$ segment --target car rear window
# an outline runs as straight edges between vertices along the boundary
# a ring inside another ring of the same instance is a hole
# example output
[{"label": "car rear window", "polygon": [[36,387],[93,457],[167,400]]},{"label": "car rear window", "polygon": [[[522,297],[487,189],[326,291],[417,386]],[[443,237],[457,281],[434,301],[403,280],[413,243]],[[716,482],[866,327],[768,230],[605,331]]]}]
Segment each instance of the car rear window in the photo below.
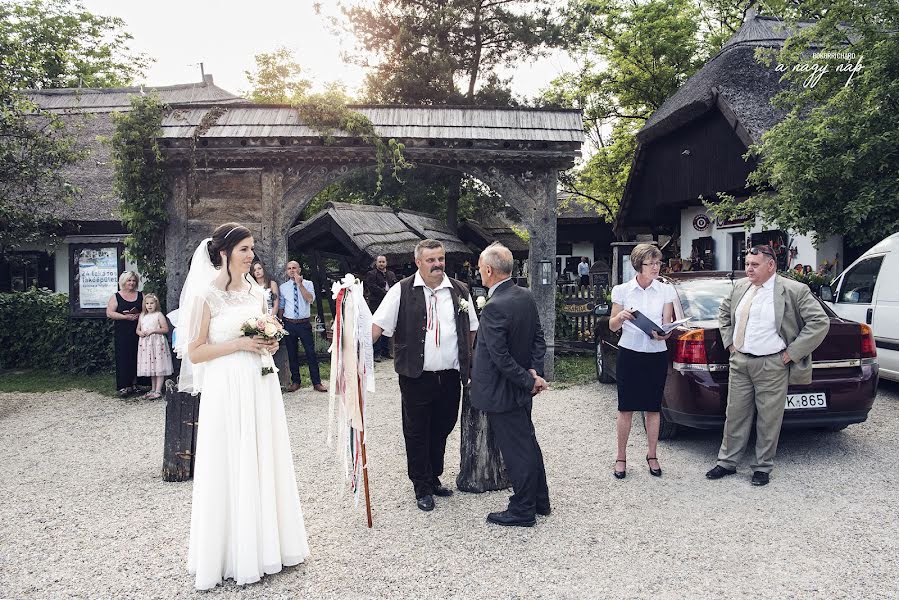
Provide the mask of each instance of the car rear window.
[{"label": "car rear window", "polygon": [[718,310],[725,295],[730,293],[733,285],[732,281],[728,279],[698,279],[694,280],[675,281],[675,287],[681,302],[685,316],[691,317],[697,321],[714,320],[718,319]]}]

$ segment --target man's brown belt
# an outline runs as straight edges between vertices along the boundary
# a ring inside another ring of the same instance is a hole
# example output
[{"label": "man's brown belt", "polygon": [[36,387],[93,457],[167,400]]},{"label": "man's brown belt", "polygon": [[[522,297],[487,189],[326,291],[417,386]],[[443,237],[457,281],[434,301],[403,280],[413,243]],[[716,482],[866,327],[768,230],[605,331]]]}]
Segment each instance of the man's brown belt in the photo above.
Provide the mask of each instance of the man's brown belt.
[{"label": "man's brown belt", "polygon": [[293,324],[300,324],[309,323],[310,319],[309,318],[297,319],[293,319],[285,317],[282,317],[282,321]]}]

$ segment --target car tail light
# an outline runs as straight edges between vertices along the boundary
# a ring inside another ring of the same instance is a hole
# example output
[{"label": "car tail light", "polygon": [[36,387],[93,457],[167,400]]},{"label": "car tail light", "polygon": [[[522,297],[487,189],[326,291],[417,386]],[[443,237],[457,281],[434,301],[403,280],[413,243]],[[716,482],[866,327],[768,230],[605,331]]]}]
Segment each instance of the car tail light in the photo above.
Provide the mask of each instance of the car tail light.
[{"label": "car tail light", "polygon": [[703,329],[694,329],[682,335],[676,340],[675,345],[674,362],[682,364],[707,364],[708,359],[705,347],[705,333]]},{"label": "car tail light", "polygon": [[868,325],[864,324],[860,324],[861,334],[861,347],[860,358],[874,358],[877,356],[875,343],[872,328]]}]

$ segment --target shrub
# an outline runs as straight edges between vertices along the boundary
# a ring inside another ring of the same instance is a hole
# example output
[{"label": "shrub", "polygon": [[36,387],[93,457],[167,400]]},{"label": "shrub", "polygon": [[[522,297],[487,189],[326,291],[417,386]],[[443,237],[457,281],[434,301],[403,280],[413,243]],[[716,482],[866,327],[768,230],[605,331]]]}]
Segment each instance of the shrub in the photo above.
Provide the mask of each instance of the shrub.
[{"label": "shrub", "polygon": [[68,295],[54,293],[49,290],[33,288],[26,292],[0,294],[0,360],[0,368],[38,368],[87,373],[111,369],[114,365],[112,322],[106,319],[71,318]]}]

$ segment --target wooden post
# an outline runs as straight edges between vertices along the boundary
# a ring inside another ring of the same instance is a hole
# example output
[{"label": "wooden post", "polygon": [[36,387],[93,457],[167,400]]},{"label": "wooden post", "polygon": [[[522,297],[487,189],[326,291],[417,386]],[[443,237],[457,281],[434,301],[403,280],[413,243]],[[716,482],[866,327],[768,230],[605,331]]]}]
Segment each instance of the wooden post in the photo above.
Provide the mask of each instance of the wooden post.
[{"label": "wooden post", "polygon": [[[546,350],[544,376],[548,382],[554,379],[555,329],[556,310],[555,301],[556,286],[555,281],[555,262],[557,233],[556,229],[557,221],[557,171],[550,169],[537,194],[534,213],[528,224],[530,233],[529,266],[530,287],[536,303],[546,342]],[[539,270],[540,261],[549,261],[553,269],[553,275],[547,284],[541,283]]]},{"label": "wooden post", "polygon": [[357,372],[356,376],[358,389],[358,397],[360,413],[362,419],[361,442],[362,463],[363,473],[364,488],[367,516],[367,522],[368,528],[372,528],[373,524],[369,485],[368,470],[368,464],[366,450],[366,430],[364,418],[364,408],[362,391],[361,386],[361,379]]},{"label": "wooden post", "polygon": [[168,380],[165,385],[166,389],[165,396],[167,403],[162,474],[163,480],[171,482],[186,481],[193,477],[196,447],[196,437],[199,412],[200,397],[177,391],[176,385],[173,380]]}]

